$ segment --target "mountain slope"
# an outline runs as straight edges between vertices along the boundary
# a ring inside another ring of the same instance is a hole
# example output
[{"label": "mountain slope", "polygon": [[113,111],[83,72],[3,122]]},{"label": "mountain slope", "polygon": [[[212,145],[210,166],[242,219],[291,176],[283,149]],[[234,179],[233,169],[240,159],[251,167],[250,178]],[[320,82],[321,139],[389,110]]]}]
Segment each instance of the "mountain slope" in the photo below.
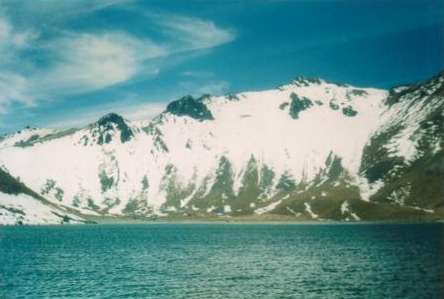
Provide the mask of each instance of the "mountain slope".
[{"label": "mountain slope", "polygon": [[444,143],[443,137],[444,125],[444,78],[442,74],[420,85],[405,86],[392,90],[385,102],[387,107],[382,116],[384,124],[371,138],[369,143],[364,150],[361,167],[361,171],[371,184],[384,185],[371,197],[373,201],[395,203],[412,206],[420,206],[426,209],[442,209],[444,200],[444,155],[443,151]]},{"label": "mountain slope", "polygon": [[177,216],[189,215],[194,217],[229,216],[259,216],[275,214],[302,219],[362,220],[371,219],[435,219],[443,216],[443,192],[443,73],[422,84],[405,86],[391,90],[365,89],[298,76],[292,83],[273,90],[232,94],[220,97],[204,96],[198,99],[188,96],[169,104],[164,112],[149,122],[138,123],[129,121],[116,114],[110,114],[83,129],[60,132],[37,129],[7,136],[0,143],[0,164],[32,188],[47,197],[55,204],[70,206],[79,212],[98,215]]},{"label": "mountain slope", "polygon": [[84,220],[76,215],[70,213],[69,209],[55,205],[49,202],[44,198],[7,173],[7,172],[0,168],[0,220],[0,224],[43,224],[78,223],[85,222]]}]

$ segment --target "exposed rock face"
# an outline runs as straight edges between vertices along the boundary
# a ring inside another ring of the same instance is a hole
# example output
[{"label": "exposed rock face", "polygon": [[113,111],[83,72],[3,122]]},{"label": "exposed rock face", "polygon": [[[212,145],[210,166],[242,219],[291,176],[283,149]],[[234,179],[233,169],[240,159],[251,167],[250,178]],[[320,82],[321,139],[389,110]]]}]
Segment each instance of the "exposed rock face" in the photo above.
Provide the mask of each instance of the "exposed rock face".
[{"label": "exposed rock face", "polygon": [[208,120],[212,120],[214,119],[211,113],[206,106],[202,101],[202,98],[198,99],[194,99],[194,98],[190,96],[186,96],[176,101],[170,103],[167,107],[166,111],[172,114],[179,116],[188,116],[197,120],[201,121]]}]

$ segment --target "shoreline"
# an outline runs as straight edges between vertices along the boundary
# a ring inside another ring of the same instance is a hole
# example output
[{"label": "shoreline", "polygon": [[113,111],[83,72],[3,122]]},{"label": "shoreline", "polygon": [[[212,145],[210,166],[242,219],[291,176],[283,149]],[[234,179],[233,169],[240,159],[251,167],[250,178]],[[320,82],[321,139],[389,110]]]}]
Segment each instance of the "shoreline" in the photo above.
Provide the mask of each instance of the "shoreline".
[{"label": "shoreline", "polygon": [[227,219],[209,218],[207,219],[162,219],[152,220],[130,219],[109,219],[94,221],[90,221],[83,223],[65,223],[61,224],[53,223],[31,224],[0,224],[0,227],[18,227],[23,226],[27,227],[44,226],[105,226],[114,225],[118,226],[123,225],[207,225],[275,225],[373,225],[398,224],[402,225],[421,224],[444,224],[444,219],[430,220],[394,220],[350,221],[320,220],[313,220],[275,219]]}]

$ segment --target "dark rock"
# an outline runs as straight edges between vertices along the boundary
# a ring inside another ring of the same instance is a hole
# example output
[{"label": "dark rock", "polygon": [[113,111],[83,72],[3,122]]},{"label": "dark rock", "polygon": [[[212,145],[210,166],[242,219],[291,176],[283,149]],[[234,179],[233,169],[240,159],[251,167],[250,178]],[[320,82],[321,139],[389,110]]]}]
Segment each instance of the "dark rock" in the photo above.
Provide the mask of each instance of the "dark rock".
[{"label": "dark rock", "polygon": [[112,139],[110,134],[106,131],[113,130],[113,124],[117,126],[117,128],[120,132],[120,142],[124,143],[130,140],[134,137],[134,133],[131,129],[126,123],[124,119],[120,115],[113,113],[109,113],[111,114],[106,115],[99,120],[96,124],[101,130],[102,134],[98,138],[98,144],[102,145],[103,144],[110,143]]},{"label": "dark rock", "polygon": [[313,106],[313,104],[311,100],[305,97],[299,98],[297,94],[293,93],[289,96],[291,97],[290,110],[290,115],[293,119],[297,119],[300,112],[305,110],[312,106]]},{"label": "dark rock", "polygon": [[200,121],[209,120],[213,120],[214,118],[211,113],[206,106],[202,101],[202,98],[198,99],[197,100],[190,96],[186,96],[176,101],[171,102],[167,107],[166,111],[172,114],[179,116],[188,116],[195,119]]},{"label": "dark rock", "polygon": [[342,111],[344,115],[351,117],[353,117],[357,115],[357,111],[352,108],[351,106],[348,106],[344,108],[343,107]]}]

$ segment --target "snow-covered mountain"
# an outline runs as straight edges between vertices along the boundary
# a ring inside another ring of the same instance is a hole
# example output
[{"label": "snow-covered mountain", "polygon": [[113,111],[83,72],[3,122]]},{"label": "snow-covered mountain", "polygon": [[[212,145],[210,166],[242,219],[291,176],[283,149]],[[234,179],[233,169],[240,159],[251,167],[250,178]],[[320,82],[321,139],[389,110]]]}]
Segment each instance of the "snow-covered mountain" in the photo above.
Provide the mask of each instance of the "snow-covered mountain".
[{"label": "snow-covered mountain", "polygon": [[132,122],[114,114],[105,115],[97,122],[79,130],[56,131],[30,127],[5,137],[0,143],[0,166],[53,203],[72,208],[83,214],[156,216],[177,215],[207,217],[212,215],[241,216],[274,214],[302,219],[358,220],[363,219],[426,219],[439,218],[443,215],[444,191],[443,187],[444,77],[442,73],[428,81],[415,86],[403,86],[389,90],[361,88],[327,82],[323,80],[298,77],[291,83],[272,90],[215,96],[204,96],[197,99],[187,96],[169,104],[164,112],[149,122]]}]

